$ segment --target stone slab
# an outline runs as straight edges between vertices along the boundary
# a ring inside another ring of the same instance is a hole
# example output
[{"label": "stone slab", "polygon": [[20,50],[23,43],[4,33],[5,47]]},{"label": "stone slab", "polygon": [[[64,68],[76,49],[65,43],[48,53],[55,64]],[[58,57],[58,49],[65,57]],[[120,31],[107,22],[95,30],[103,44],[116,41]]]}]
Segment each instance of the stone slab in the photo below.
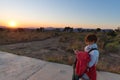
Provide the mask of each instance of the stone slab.
[{"label": "stone slab", "polygon": [[[10,53],[4,52],[0,52],[0,80],[72,80],[72,66],[65,65],[61,64],[48,62],[32,58],[21,56],[15,55]],[[120,80],[120,75],[118,74],[111,73],[107,72],[98,71],[97,74],[98,72],[97,80]]]}]

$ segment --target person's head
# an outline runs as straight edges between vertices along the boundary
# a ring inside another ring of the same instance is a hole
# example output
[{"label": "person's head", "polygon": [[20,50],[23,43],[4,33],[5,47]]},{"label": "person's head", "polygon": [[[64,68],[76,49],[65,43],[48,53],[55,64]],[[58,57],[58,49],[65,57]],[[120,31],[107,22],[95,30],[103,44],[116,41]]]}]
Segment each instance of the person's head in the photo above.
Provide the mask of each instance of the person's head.
[{"label": "person's head", "polygon": [[85,43],[88,44],[92,44],[97,42],[97,36],[94,34],[88,34],[85,38]]}]

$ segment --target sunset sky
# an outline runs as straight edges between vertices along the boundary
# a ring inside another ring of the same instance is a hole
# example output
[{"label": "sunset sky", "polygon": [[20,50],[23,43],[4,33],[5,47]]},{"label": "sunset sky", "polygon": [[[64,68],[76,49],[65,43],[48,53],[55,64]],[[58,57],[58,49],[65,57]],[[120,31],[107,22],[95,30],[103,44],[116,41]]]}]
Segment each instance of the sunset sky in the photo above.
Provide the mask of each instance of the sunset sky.
[{"label": "sunset sky", "polygon": [[120,0],[0,0],[0,25],[3,26],[7,26],[26,27],[62,27],[69,26],[73,27],[90,28],[109,28],[113,29],[118,27],[119,25],[120,27]]}]

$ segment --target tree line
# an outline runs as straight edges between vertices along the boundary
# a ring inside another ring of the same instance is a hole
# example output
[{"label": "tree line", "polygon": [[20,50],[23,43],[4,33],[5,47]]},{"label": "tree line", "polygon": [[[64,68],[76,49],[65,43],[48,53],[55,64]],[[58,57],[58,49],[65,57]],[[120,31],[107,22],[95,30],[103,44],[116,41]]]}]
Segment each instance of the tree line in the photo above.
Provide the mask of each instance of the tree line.
[{"label": "tree line", "polygon": [[6,28],[0,28],[0,31],[16,31],[20,32],[25,31],[32,31],[41,32],[50,31],[63,32],[120,32],[120,27],[118,27],[115,29],[100,29],[102,28],[91,29],[77,28],[70,27],[68,26],[69,27],[59,28],[54,28],[50,30],[46,28],[42,27],[33,29],[27,28],[18,28],[14,29]]}]

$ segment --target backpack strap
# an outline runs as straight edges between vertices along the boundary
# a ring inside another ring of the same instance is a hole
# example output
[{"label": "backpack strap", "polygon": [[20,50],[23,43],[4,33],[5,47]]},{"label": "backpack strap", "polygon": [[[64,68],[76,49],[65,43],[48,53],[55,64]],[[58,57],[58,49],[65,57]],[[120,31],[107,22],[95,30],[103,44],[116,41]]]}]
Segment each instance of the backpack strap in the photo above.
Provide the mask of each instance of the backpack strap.
[{"label": "backpack strap", "polygon": [[99,50],[97,48],[93,48],[90,50],[89,50],[88,54],[89,53],[94,50]]}]

